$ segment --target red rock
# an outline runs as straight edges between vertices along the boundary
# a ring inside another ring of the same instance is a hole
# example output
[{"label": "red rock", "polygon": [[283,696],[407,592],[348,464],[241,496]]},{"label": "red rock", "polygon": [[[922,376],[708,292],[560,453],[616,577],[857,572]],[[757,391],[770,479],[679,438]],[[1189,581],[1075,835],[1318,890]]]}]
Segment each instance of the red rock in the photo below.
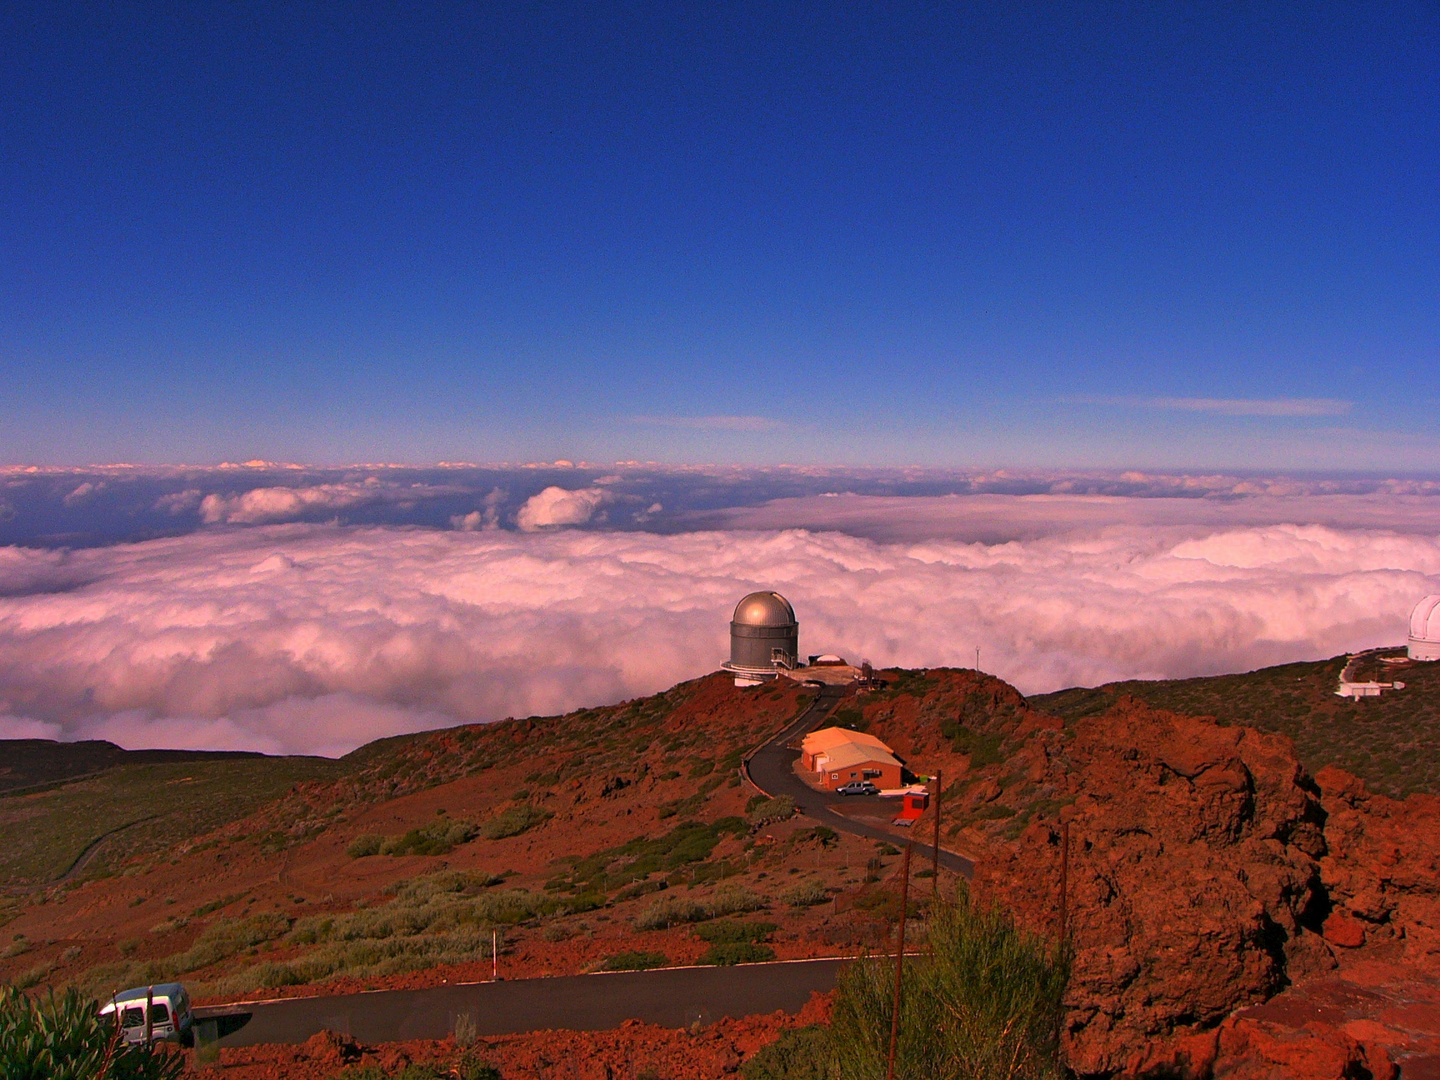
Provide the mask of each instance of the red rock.
[{"label": "red rock", "polygon": [[[1239,1007],[1266,1000],[1290,981],[1334,966],[1328,952],[1305,920],[1320,898],[1317,856],[1324,852],[1321,810],[1287,739],[1164,713],[1127,698],[1108,714],[1078,722],[1070,739],[1057,738],[1047,783],[1076,797],[1070,823],[1069,908],[1075,957],[1065,1044],[1071,1067],[1080,1073],[1142,1072],[1162,1063],[1180,1070],[1182,1057],[1203,1072],[1202,1028],[1213,1028]],[[1014,841],[995,845],[977,869],[975,888],[1038,930],[1058,931],[1059,825],[1036,821]]]},{"label": "red rock", "polygon": [[1440,973],[1440,797],[1419,794],[1400,801],[1368,793],[1359,779],[1336,768],[1325,768],[1317,776],[1327,816],[1325,835],[1329,850],[1321,862],[1322,874],[1333,904],[1366,920],[1366,939],[1374,943],[1397,942],[1407,961],[1433,973]]},{"label": "red rock", "polygon": [[1342,909],[1336,909],[1326,918],[1323,929],[1323,935],[1328,942],[1344,948],[1357,948],[1365,944],[1365,930],[1363,924]]},{"label": "red rock", "polygon": [[1250,1019],[1238,1018],[1222,1026],[1212,1074],[1215,1080],[1352,1080],[1365,1075],[1376,1080],[1394,1080],[1399,1072],[1383,1048],[1362,1043],[1334,1027],[1321,1023],[1310,1023],[1299,1029],[1289,1029]]}]

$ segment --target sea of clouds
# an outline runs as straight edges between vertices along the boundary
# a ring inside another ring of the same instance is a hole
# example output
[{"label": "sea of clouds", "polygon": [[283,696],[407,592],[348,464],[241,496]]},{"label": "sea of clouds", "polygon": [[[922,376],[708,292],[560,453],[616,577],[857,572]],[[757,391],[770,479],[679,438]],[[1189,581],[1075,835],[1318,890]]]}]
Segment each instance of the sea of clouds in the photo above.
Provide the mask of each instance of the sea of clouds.
[{"label": "sea of clouds", "polygon": [[[829,492],[831,474],[764,500],[700,497],[695,490],[724,484],[709,474],[685,481],[648,474],[644,481],[592,475],[534,485],[522,500],[481,476],[462,499],[448,486],[440,525],[305,520],[321,498],[263,476],[248,490],[211,491],[185,480],[193,523],[176,535],[86,547],[31,543],[0,548],[0,737],[107,738],[124,745],[251,749],[336,755],[382,735],[623,700],[714,670],[727,655],[729,610],[747,590],[773,587],[792,599],[801,620],[801,650],[915,667],[976,663],[1031,693],[1122,678],[1204,675],[1403,642],[1407,612],[1421,595],[1440,590],[1440,498],[1416,481],[1368,481],[1357,491],[1336,482],[1220,478],[1232,488],[1215,497],[1216,480],[1189,492],[1172,477],[1152,496],[1076,493],[1054,478],[1040,494],[850,494]],[[437,478],[328,479],[333,506],[436,498]],[[634,523],[648,514],[664,521],[663,531]],[[623,530],[604,517],[621,508],[628,518]]]}]

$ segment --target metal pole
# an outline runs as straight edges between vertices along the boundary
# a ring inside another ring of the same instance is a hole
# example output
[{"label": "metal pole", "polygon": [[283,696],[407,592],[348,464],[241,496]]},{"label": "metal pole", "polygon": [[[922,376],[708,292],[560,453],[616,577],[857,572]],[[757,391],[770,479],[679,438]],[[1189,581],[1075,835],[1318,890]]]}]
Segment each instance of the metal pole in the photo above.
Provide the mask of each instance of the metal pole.
[{"label": "metal pole", "polygon": [[498,932],[492,929],[492,976],[494,981],[498,981]]},{"label": "metal pole", "polygon": [[932,856],[932,895],[938,898],[938,875],[941,829],[941,804],[943,792],[943,770],[936,770],[935,798],[934,842]]},{"label": "metal pole", "polygon": [[886,1079],[893,1080],[895,1056],[898,1038],[900,1012],[902,995],[903,962],[904,954],[906,918],[911,854],[913,849],[913,841],[906,846],[902,870],[902,899],[898,933],[898,945],[896,961],[896,976]]},{"label": "metal pole", "polygon": [[1068,869],[1069,835],[1069,822],[1063,822],[1061,828],[1061,842],[1062,846],[1060,874],[1060,936],[1062,944],[1067,938],[1068,928]]},{"label": "metal pole", "polygon": [[152,1024],[151,1013],[153,998],[153,986],[147,986],[147,993],[145,1011],[144,1041],[147,1047],[148,1047],[152,1039]]}]

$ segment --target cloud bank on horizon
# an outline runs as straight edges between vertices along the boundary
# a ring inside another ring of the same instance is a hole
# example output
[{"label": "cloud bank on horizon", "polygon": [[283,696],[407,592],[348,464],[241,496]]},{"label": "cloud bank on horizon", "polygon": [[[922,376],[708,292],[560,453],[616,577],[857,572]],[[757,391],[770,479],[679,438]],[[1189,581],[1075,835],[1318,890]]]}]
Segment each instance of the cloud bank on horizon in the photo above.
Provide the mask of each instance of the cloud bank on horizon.
[{"label": "cloud bank on horizon", "polygon": [[[297,524],[201,528],[183,535],[88,549],[0,548],[0,737],[107,738],[127,746],[177,746],[339,754],[378,736],[513,715],[543,714],[645,694],[714,670],[726,656],[729,609],[750,588],[777,588],[796,603],[804,652],[834,651],[881,665],[972,665],[979,646],[983,667],[1031,693],[1128,677],[1176,677],[1244,669],[1403,641],[1405,618],[1418,596],[1440,589],[1440,498],[1373,489],[1363,494],[1263,494],[1242,500],[1121,498],[1060,493],[1032,496],[804,496],[713,513],[710,529],[667,533],[585,529],[623,497],[595,476],[569,488],[546,484],[518,505],[530,513],[522,529],[500,528],[496,497],[450,528]],[[235,503],[261,520],[272,502]]]}]

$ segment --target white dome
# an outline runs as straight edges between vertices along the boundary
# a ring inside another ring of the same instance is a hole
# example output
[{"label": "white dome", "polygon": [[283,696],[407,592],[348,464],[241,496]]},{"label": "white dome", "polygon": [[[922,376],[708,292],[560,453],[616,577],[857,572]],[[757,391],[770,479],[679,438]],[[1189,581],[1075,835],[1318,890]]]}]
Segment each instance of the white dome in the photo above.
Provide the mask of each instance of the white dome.
[{"label": "white dome", "polygon": [[1425,660],[1440,660],[1440,594],[1432,594],[1423,598],[1412,611],[1409,628],[1408,654],[1412,659]]}]

